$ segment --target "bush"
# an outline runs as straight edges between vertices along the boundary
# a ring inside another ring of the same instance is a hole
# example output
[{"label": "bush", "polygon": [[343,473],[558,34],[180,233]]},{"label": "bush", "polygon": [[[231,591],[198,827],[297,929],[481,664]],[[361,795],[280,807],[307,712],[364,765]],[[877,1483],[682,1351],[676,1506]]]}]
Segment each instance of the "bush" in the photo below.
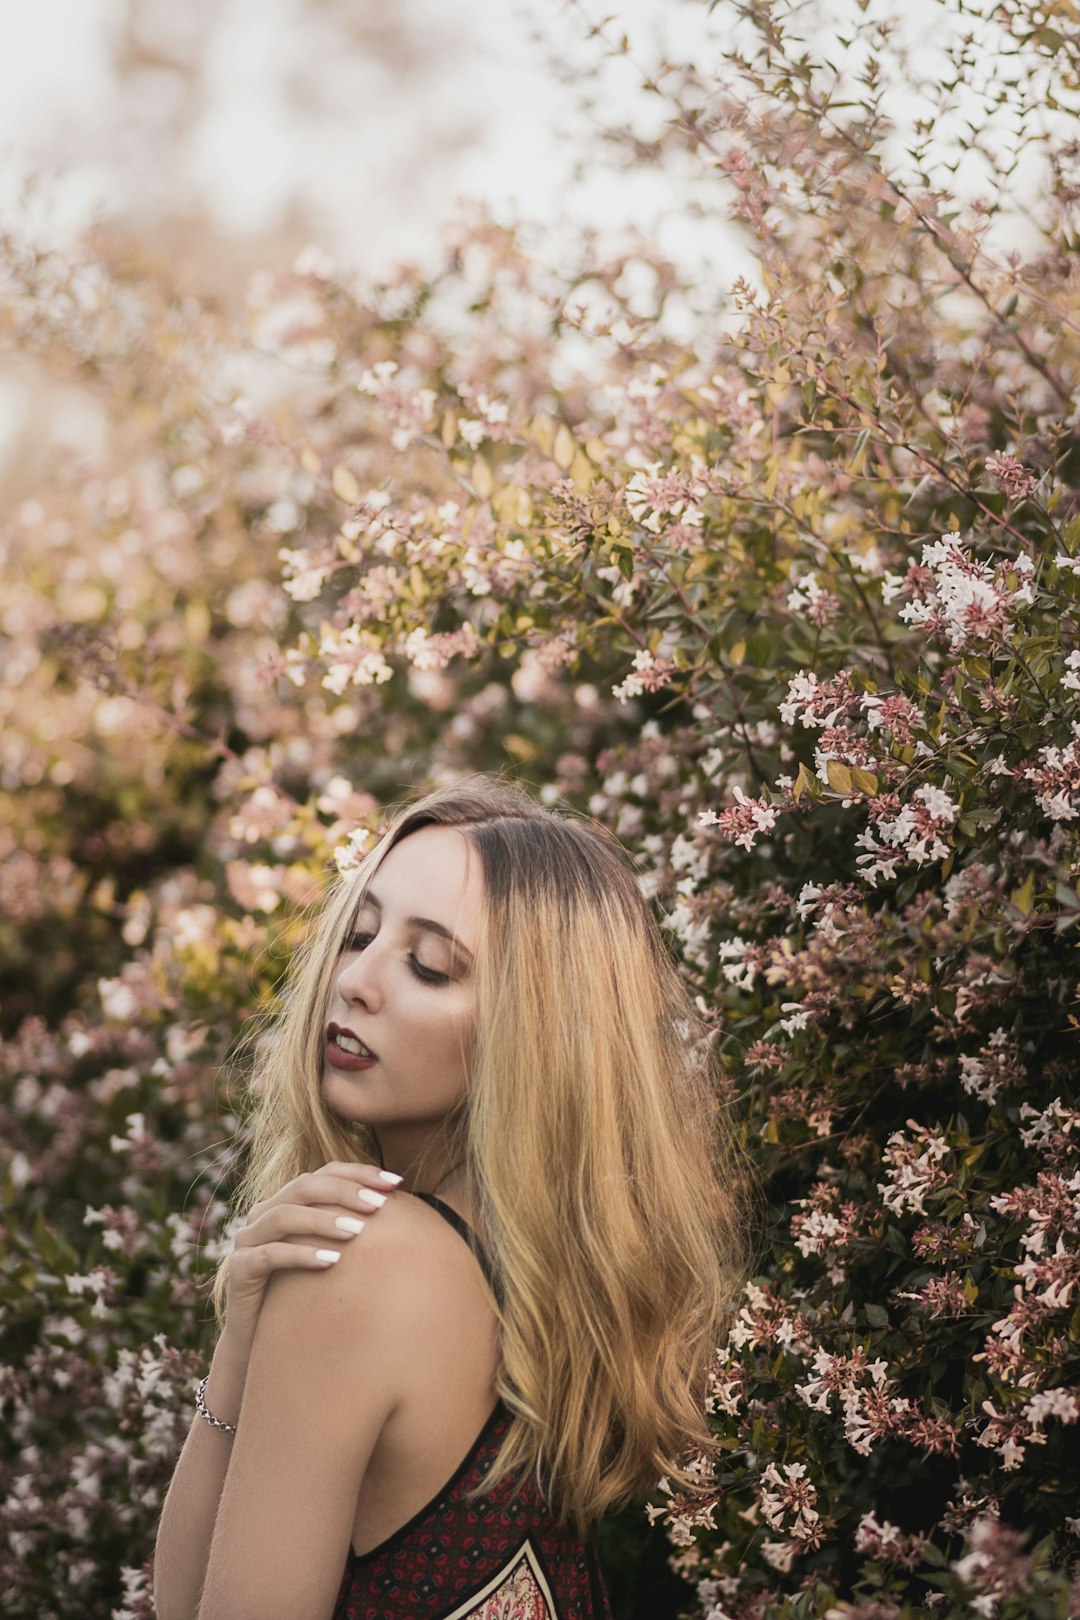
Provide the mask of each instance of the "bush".
[{"label": "bush", "polygon": [[[768,1190],[758,1265],[715,1366],[710,1399],[724,1459],[694,1502],[659,1486],[646,1518],[668,1534],[691,1620],[1077,1615],[1079,1106],[1075,1076],[1080,795],[1076,140],[1052,115],[1075,108],[1080,39],[1065,2],[1008,4],[968,24],[905,147],[890,110],[911,76],[890,30],[860,7],[820,61],[803,8],[754,0],[734,7],[724,76],[668,63],[650,76],[671,117],[651,146],[630,131],[632,161],[678,168],[745,230],[759,269],[724,298],[639,244],[552,270],[486,218],[462,223],[443,270],[361,292],[314,252],[252,284],[247,334],[105,238],[68,264],[7,241],[8,329],[52,373],[76,371],[112,423],[101,470],[61,463],[7,525],[3,599],[7,678],[0,896],[7,951],[3,1123],[4,1580],[12,1616],[145,1616],[152,1531],[210,1343],[204,1285],[224,1243],[245,1124],[228,1057],[246,1018],[270,999],[330,865],[364,843],[388,798],[468,769],[509,766],[542,794],[604,818],[634,853],[716,1034],[729,1096]],[[986,109],[971,125],[984,190],[965,202],[951,177],[947,116],[957,86]],[[249,341],[284,362],[271,378],[250,365]]]}]

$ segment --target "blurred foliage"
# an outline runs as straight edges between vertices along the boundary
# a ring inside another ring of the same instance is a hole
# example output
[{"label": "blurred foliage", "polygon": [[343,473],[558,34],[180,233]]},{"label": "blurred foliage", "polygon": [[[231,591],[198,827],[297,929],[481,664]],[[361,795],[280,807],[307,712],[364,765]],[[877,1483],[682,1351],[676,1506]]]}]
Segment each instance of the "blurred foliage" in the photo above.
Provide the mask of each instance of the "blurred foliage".
[{"label": "blurred foliage", "polygon": [[[640,240],[551,265],[487,217],[462,220],[441,267],[361,292],[316,249],[251,279],[243,308],[177,294],[167,270],[94,237],[63,259],[8,235],[1,256],[3,341],[98,402],[108,434],[98,465],[61,457],[2,526],[0,908],[5,1023],[0,1057],[2,1579],[11,1616],[143,1620],[156,1518],[211,1345],[206,1284],[230,1237],[225,1207],[245,1147],[240,1043],[250,1014],[270,1004],[335,859],[394,802],[465,771],[502,769],[611,825],[637,859],[724,1056],[727,1094],[769,1189],[768,1231],[709,1394],[724,1460],[695,1499],[657,1498],[601,1527],[618,1617],[678,1612],[690,1620],[1066,1617],[1077,1613],[1079,1107],[1075,1077],[1080,790],[1077,224],[1076,19],[1068,6],[940,7],[952,60],[903,130],[912,65],[895,30],[857,3],[820,52],[809,7],[750,0],[714,9],[723,71],[672,61],[642,70],[669,113],[659,137],[607,130],[628,165],[688,172],[753,245],[758,273],[726,290],[694,283]],[[958,86],[981,171],[982,191],[960,193],[951,142]],[[597,47],[626,56],[630,45],[601,24]]]}]

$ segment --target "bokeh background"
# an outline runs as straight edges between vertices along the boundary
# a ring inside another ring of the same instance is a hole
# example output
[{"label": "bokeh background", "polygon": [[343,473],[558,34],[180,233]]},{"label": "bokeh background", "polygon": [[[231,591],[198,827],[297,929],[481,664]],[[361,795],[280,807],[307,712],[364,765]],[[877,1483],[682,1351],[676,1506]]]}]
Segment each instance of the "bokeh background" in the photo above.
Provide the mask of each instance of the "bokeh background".
[{"label": "bokeh background", "polygon": [[153,1620],[150,1565],[157,1515],[214,1339],[206,1288],[230,1241],[249,1121],[245,1037],[275,1000],[316,901],[402,796],[473,770],[499,770],[612,828],[636,863],[711,1034],[724,1113],[757,1169],[755,1265],[707,1381],[718,1450],[693,1498],[669,1489],[604,1521],[600,1544],[617,1620],[1070,1620],[1080,1613],[1080,1096],[1078,1092],[1080,869],[1080,26],[1075,0],[641,0],[620,6],[372,4],[67,0],[5,18],[0,85],[0,1584],[11,1620]]}]

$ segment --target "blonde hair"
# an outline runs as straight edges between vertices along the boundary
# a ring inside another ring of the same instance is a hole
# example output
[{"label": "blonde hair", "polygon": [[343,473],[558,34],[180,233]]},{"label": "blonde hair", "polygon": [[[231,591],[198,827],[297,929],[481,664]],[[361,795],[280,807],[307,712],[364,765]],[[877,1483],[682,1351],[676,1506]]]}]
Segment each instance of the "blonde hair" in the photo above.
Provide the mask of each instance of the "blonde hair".
[{"label": "blonde hair", "polygon": [[[388,850],[425,825],[458,827],[480,855],[484,884],[483,917],[476,959],[477,1021],[464,1102],[447,1125],[487,1238],[499,1286],[500,1364],[496,1388],[515,1419],[477,1496],[508,1475],[533,1473],[555,1514],[583,1530],[605,1510],[653,1495],[662,1475],[678,1490],[701,1490],[701,1474],[687,1468],[688,1454],[717,1453],[704,1410],[710,1368],[747,1273],[746,1162],[720,1097],[699,1020],[625,854],[610,834],[584,818],[548,811],[503,782],[478,777],[429,795],[399,812],[361,867],[340,880],[318,927],[301,948],[282,1017],[258,1064],[249,1161],[233,1202],[238,1211],[272,1195],[294,1176],[341,1157],[381,1162],[374,1132],[334,1116],[320,1099],[326,1020],[338,958],[363,892]],[[213,1284],[214,1309],[221,1325],[226,1282],[223,1264]]]}]

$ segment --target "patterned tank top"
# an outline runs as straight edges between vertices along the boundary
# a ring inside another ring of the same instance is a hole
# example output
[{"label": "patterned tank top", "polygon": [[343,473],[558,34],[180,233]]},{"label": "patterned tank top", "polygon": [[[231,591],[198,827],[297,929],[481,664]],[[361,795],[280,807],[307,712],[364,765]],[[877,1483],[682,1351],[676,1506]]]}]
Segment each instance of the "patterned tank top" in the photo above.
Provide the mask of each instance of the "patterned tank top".
[{"label": "patterned tank top", "polygon": [[[451,1477],[428,1503],[379,1545],[362,1555],[350,1548],[332,1620],[612,1620],[596,1554],[595,1532],[584,1541],[569,1527],[558,1527],[532,1477],[512,1503],[513,1476],[504,1479],[492,1492],[469,1503],[464,1493],[477,1486],[494,1459],[513,1418],[501,1398]],[[436,1209],[469,1244],[497,1298],[499,1291],[491,1262],[472,1230],[454,1210],[431,1194],[415,1194]]]}]

